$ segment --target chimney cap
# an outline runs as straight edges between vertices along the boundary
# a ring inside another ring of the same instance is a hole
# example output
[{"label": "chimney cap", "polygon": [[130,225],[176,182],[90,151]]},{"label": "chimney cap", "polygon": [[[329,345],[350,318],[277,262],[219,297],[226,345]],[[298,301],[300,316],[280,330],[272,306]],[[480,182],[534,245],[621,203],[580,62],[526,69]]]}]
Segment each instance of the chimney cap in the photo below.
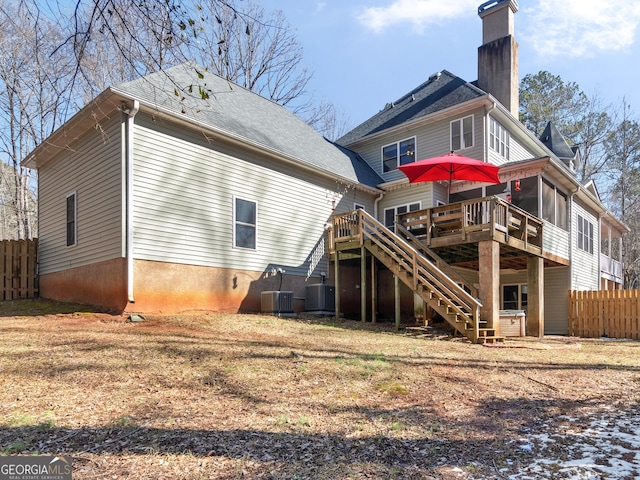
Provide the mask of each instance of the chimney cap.
[{"label": "chimney cap", "polygon": [[478,7],[478,14],[481,15],[487,11],[502,4],[507,3],[512,4],[514,8],[514,12],[518,10],[519,8],[517,0],[490,0],[485,2]]}]

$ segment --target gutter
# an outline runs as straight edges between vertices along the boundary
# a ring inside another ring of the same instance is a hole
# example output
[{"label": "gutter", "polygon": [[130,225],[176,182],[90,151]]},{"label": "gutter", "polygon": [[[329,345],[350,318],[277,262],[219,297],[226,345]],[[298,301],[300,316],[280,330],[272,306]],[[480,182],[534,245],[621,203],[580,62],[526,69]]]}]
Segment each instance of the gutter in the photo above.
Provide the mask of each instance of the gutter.
[{"label": "gutter", "polygon": [[126,184],[126,217],[125,221],[126,241],[127,279],[127,292],[128,302],[135,303],[134,292],[134,284],[133,243],[133,175],[134,171],[133,162],[133,143],[134,118],[140,107],[138,100],[133,100],[133,107],[127,107],[122,110],[127,115],[125,132],[126,138],[125,152]]}]

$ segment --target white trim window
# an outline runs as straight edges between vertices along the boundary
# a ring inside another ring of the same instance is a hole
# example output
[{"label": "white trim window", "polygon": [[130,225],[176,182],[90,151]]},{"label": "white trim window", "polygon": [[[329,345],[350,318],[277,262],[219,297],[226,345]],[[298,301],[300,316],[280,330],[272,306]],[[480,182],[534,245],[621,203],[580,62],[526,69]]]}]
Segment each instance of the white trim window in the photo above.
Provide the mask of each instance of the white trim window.
[{"label": "white trim window", "polygon": [[416,137],[412,137],[392,144],[386,145],[382,147],[382,157],[383,173],[390,172],[397,169],[399,166],[415,162],[416,156]]},{"label": "white trim window", "polygon": [[66,197],[66,246],[75,246],[77,243],[77,193],[73,192]]},{"label": "white trim window", "polygon": [[594,226],[591,222],[584,217],[578,214],[577,219],[577,244],[578,248],[593,255]]},{"label": "white trim window", "polygon": [[395,232],[395,225],[396,215],[419,210],[421,209],[421,202],[414,203],[387,208],[384,211],[384,225],[391,231]]},{"label": "white trim window", "polygon": [[474,131],[473,115],[465,117],[450,122],[450,150],[455,151],[473,147]]},{"label": "white trim window", "polygon": [[490,127],[489,138],[490,148],[508,161],[510,158],[510,134],[501,124],[494,119],[490,117]]},{"label": "white trim window", "polygon": [[526,310],[528,303],[528,288],[527,284],[510,284],[502,286],[502,309],[507,310]]},{"label": "white trim window", "polygon": [[257,203],[253,201],[234,196],[234,209],[233,216],[234,220],[233,239],[233,246],[237,248],[256,250],[257,246]]}]

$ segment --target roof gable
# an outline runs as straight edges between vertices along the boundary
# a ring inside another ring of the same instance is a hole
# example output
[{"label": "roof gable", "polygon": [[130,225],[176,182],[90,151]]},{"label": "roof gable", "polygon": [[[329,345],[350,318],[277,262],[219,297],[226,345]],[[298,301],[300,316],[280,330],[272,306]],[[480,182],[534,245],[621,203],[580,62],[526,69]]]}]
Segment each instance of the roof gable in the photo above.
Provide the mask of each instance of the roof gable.
[{"label": "roof gable", "polygon": [[475,99],[486,95],[486,93],[470,83],[445,70],[433,75],[424,83],[395,102],[386,105],[384,109],[364,122],[336,141],[343,145],[349,145],[365,137],[394,127],[409,121],[423,117],[467,101]]},{"label": "roof gable", "polygon": [[111,89],[116,93],[123,94],[150,105],[179,115],[198,124],[201,128],[211,127],[220,132],[290,158],[309,167],[320,169],[349,181],[355,182],[374,187],[383,181],[356,153],[339,147],[328,140],[284,107],[209,72],[195,63],[187,63],[119,85]]}]

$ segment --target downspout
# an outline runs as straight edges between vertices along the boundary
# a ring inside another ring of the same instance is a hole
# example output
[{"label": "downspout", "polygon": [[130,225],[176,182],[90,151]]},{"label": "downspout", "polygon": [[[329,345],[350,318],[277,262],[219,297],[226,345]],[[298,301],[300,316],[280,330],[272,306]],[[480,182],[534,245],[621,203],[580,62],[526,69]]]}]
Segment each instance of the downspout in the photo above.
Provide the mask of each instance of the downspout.
[{"label": "downspout", "polygon": [[378,220],[378,205],[380,201],[384,198],[385,193],[383,191],[374,201],[374,210],[373,215],[376,220]]},{"label": "downspout", "polygon": [[139,110],[139,101],[133,100],[133,107],[123,110],[127,114],[126,135],[126,148],[125,153],[126,175],[126,248],[127,270],[127,294],[129,303],[135,303],[134,292],[134,276],[133,247],[133,177],[134,170],[133,163],[133,153],[134,141],[133,137],[134,122],[134,118]]}]

